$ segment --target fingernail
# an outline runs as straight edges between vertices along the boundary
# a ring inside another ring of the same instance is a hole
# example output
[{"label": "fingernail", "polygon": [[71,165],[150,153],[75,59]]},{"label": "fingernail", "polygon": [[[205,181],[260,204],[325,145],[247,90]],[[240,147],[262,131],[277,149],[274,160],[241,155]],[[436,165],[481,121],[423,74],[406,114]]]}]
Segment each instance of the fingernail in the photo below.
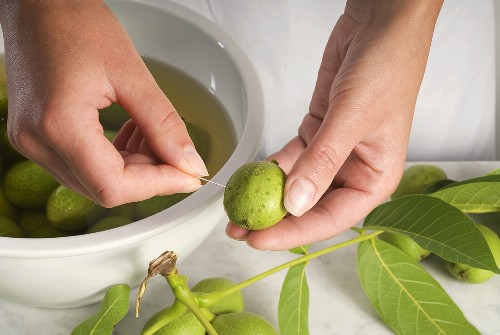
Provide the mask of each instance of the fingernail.
[{"label": "fingernail", "polygon": [[285,196],[284,203],[285,208],[294,216],[300,216],[308,209],[310,204],[314,198],[316,190],[316,186],[308,180],[303,178],[298,178],[293,181],[288,190]]},{"label": "fingernail", "polygon": [[189,186],[178,191],[178,193],[191,193],[196,191],[202,187],[201,183],[200,185],[197,185]]},{"label": "fingernail", "polygon": [[208,172],[204,163],[202,159],[195,149],[193,145],[188,145],[184,147],[184,156],[190,165],[193,171],[200,176],[208,176]]}]

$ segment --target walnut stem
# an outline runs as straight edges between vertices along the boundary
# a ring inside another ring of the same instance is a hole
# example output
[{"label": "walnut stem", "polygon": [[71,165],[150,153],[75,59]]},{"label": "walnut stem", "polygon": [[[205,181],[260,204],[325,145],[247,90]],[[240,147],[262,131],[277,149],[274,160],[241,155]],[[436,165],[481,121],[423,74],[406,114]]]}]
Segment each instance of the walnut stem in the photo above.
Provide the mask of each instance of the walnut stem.
[{"label": "walnut stem", "polygon": [[148,269],[148,273],[140,285],[136,301],[136,317],[140,316],[139,315],[140,303],[142,298],[146,291],[147,281],[157,275],[161,275],[167,277],[173,273],[177,273],[176,264],[177,259],[177,255],[172,251],[166,251],[154,260],[150,261]]}]

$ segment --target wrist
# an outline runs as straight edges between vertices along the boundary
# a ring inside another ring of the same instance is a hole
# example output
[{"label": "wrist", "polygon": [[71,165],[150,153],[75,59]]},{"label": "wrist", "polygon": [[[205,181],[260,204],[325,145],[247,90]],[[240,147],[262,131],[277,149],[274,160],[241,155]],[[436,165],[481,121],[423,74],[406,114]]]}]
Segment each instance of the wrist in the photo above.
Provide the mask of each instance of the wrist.
[{"label": "wrist", "polygon": [[73,0],[69,1],[65,0],[0,0],[0,25],[7,25],[24,13],[29,12],[40,12],[49,10],[50,11],[60,9],[63,13],[71,9],[75,9],[79,7],[88,7],[93,4],[99,4],[103,5],[103,0]]},{"label": "wrist", "polygon": [[433,25],[436,21],[442,6],[444,0],[400,0],[396,1],[392,0],[347,0],[345,10],[345,14],[349,16],[355,21],[359,23],[374,24],[384,24],[391,20],[404,19],[407,23],[427,21]]},{"label": "wrist", "polygon": [[435,25],[444,0],[347,0],[345,14],[358,23],[363,35],[374,37],[384,45],[388,54],[397,54],[400,61],[405,61],[422,77],[425,69]]},{"label": "wrist", "polygon": [[8,20],[12,17],[14,12],[17,12],[20,5],[19,1],[0,0],[0,25],[2,26],[6,25]]}]

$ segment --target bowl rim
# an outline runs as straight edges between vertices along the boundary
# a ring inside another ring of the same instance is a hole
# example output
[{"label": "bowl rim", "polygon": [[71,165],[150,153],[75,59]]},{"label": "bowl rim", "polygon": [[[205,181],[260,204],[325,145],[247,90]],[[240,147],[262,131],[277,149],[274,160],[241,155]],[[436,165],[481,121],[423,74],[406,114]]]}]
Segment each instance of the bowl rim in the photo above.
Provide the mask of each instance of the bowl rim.
[{"label": "bowl rim", "polygon": [[[203,187],[181,202],[157,214],[122,227],[96,233],[56,238],[20,238],[0,237],[0,257],[15,258],[52,258],[65,257],[100,252],[130,245],[152,237],[171,229],[195,216],[222,198],[223,188],[207,183]],[[244,128],[239,142],[231,156],[217,174],[211,178],[218,182],[225,184],[233,172],[241,165],[254,159],[258,151],[263,130],[264,120],[264,100],[261,84],[254,66],[250,59],[240,46],[220,27],[214,22],[200,14],[182,5],[166,0],[155,0],[146,2],[138,0],[114,0],[106,2],[117,2],[138,4],[173,15],[199,29],[217,42],[221,48],[227,49],[227,54],[240,74],[246,94],[246,112]],[[170,218],[167,223],[161,221],[162,215]],[[201,205],[196,204],[202,199]]]}]

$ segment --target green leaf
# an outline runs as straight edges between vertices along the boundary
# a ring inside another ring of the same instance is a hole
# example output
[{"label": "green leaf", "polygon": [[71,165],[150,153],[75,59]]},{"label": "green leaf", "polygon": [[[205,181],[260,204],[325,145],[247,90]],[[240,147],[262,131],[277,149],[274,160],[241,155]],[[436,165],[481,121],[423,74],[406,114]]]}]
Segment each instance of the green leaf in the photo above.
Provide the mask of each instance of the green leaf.
[{"label": "green leaf", "polygon": [[486,174],[485,175],[485,176],[496,175],[500,175],[500,168],[498,169],[496,169],[491,171]]},{"label": "green leaf", "polygon": [[309,290],[306,277],[305,268],[307,262],[290,267],[283,283],[280,295],[278,309],[278,316],[280,332],[281,335],[309,335],[308,321],[309,301]]},{"label": "green leaf", "polygon": [[129,299],[130,287],[124,283],[110,287],[107,291],[101,304],[98,312],[81,323],[72,331],[71,335],[111,335],[115,326],[127,313],[129,308]]},{"label": "green leaf", "polygon": [[360,242],[358,249],[358,273],[361,284],[371,303],[384,322],[398,334],[426,335],[431,334],[469,335],[480,334],[476,328],[466,320],[462,312],[439,284],[419,263],[397,248],[383,241],[376,239]]},{"label": "green leaf", "polygon": [[457,208],[437,198],[425,195],[410,195],[383,204],[374,209],[366,218],[364,222],[365,229],[399,232],[408,235],[423,248],[431,251],[446,260],[492,271],[500,274],[500,270],[497,266],[492,253],[483,235],[476,225],[470,218]]},{"label": "green leaf", "polygon": [[500,175],[490,175],[466,180],[450,184],[429,195],[440,199],[458,208],[466,213],[481,213],[496,212],[500,211]]},{"label": "green leaf", "polygon": [[306,255],[310,246],[310,244],[306,244],[308,245],[305,245],[289,249],[289,251],[295,254],[302,255]]},{"label": "green leaf", "polygon": [[449,179],[443,179],[445,180],[441,180],[431,185],[424,189],[421,193],[424,194],[429,194],[434,193],[451,184],[456,183],[456,181]]}]

